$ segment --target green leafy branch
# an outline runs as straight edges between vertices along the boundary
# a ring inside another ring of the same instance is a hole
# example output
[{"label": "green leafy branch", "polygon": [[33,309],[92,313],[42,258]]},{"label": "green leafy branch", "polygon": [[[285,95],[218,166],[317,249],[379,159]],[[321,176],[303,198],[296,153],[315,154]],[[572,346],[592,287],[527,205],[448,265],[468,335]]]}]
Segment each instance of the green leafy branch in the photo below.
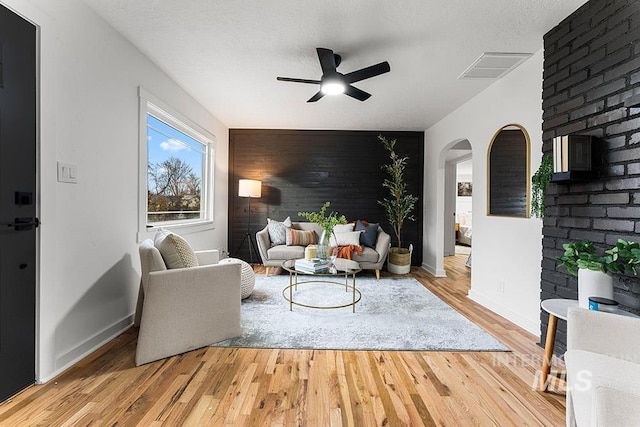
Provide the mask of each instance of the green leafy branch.
[{"label": "green leafy branch", "polygon": [[577,242],[563,244],[564,254],[557,259],[562,267],[566,268],[567,272],[575,276],[578,276],[578,268],[586,269],[608,273],[625,273],[637,275],[640,262],[640,244],[619,239],[614,247],[604,251],[604,255],[597,255],[595,245],[590,240],[584,240]]},{"label": "green leafy branch", "polygon": [[531,214],[538,218],[543,218],[545,211],[545,204],[546,188],[550,181],[553,173],[553,158],[550,154],[543,157],[540,167],[532,177],[531,208]]},{"label": "green leafy branch", "polygon": [[315,223],[321,226],[325,232],[325,235],[328,236],[332,233],[334,226],[340,224],[346,224],[346,219],[344,215],[339,215],[336,211],[332,212],[327,215],[326,213],[327,209],[330,205],[330,202],[326,201],[322,206],[319,212],[298,212],[298,216],[306,219],[311,222]]}]

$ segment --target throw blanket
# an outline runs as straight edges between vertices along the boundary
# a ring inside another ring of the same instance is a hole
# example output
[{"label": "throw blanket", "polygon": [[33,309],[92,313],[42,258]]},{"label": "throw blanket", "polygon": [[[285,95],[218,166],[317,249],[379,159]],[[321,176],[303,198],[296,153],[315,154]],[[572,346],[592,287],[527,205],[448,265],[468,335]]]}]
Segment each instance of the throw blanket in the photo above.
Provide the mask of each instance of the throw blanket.
[{"label": "throw blanket", "polygon": [[351,260],[354,252],[361,256],[363,251],[362,247],[358,245],[348,245],[344,246],[339,246],[335,249],[335,253],[338,258],[343,258]]}]

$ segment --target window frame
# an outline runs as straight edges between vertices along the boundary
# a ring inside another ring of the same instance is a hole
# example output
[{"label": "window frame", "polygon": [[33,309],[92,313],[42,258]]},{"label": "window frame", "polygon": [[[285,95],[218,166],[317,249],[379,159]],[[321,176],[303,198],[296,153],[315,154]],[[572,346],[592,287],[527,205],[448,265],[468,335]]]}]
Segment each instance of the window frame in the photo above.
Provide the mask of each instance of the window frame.
[{"label": "window frame", "polygon": [[[168,105],[141,87],[139,87],[139,169],[138,222],[138,242],[152,237],[159,228],[170,229],[185,233],[209,230],[214,228],[214,201],[215,151],[216,139],[214,135]],[[148,166],[148,156],[147,118],[149,114],[202,143],[206,143],[205,165],[202,180],[202,192],[201,209],[203,213],[203,218],[167,221],[153,225],[148,225],[147,218]]]}]

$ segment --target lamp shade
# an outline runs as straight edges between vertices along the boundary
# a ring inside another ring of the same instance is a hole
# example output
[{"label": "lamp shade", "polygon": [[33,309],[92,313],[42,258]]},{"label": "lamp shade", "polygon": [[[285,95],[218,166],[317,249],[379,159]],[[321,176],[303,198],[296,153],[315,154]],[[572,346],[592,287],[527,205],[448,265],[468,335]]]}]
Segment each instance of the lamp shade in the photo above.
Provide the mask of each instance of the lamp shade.
[{"label": "lamp shade", "polygon": [[239,179],[239,185],[238,196],[240,197],[261,198],[261,188],[262,182],[258,180],[244,179]]}]

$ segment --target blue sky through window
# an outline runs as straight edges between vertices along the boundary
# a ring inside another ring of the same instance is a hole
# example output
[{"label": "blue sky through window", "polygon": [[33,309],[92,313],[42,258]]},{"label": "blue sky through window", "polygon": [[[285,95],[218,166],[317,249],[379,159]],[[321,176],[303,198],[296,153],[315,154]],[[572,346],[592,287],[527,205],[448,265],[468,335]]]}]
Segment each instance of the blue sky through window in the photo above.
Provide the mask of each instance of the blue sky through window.
[{"label": "blue sky through window", "polygon": [[202,181],[204,164],[204,156],[206,152],[206,147],[198,141],[184,133],[168,125],[150,114],[147,114],[147,150],[148,162],[156,164],[173,157],[177,157],[188,163],[191,167],[195,175]]}]

